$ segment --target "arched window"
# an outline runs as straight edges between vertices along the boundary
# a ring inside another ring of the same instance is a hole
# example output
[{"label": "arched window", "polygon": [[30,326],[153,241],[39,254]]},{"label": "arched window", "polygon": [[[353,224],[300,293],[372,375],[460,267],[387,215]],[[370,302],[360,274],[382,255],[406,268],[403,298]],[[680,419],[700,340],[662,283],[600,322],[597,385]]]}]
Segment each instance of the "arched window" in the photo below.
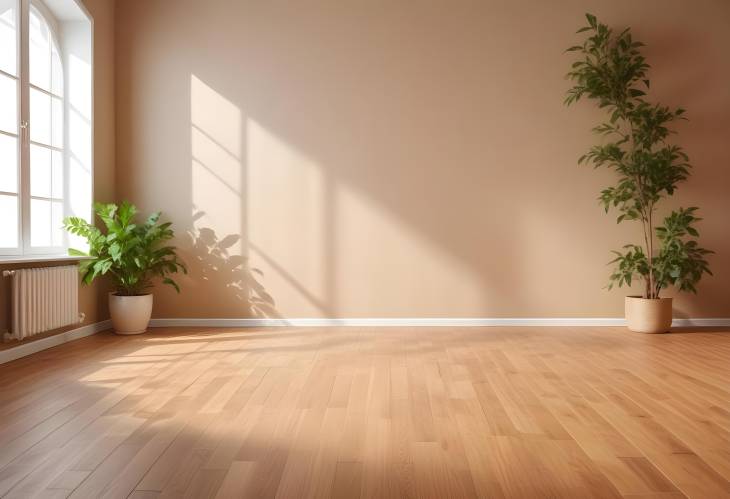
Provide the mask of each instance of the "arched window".
[{"label": "arched window", "polygon": [[29,16],[29,70],[30,142],[29,146],[30,160],[30,246],[35,249],[64,249],[64,239],[61,227],[64,211],[63,117],[64,113],[63,98],[63,70],[55,33],[50,24],[35,6],[31,5]]},{"label": "arched window", "polygon": [[66,253],[69,239],[61,227],[64,216],[90,217],[91,194],[91,25],[87,14],[75,0],[55,0],[48,5],[39,0],[0,0],[0,261],[3,255],[61,255]]},{"label": "arched window", "polygon": [[20,246],[20,221],[19,180],[20,140],[19,133],[20,99],[19,84],[20,76],[18,56],[19,28],[19,10],[16,0],[0,0],[0,250],[4,254],[14,254]]}]

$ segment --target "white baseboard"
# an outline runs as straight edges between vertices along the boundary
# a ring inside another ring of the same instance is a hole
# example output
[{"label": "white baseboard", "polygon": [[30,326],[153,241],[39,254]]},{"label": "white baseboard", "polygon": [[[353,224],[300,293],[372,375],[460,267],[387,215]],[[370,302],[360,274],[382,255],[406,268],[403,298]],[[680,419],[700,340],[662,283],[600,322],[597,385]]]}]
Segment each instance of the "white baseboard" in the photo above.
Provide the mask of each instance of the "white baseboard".
[{"label": "white baseboard", "polygon": [[[624,326],[626,322],[624,318],[293,318],[289,319],[271,318],[242,318],[238,319],[214,318],[159,318],[151,320],[150,327],[329,327],[333,326],[378,327],[390,327],[397,326],[404,327],[426,326],[437,327],[441,326],[452,327],[523,326]],[[673,327],[730,327],[730,318],[699,318],[695,319],[674,319]]]},{"label": "white baseboard", "polygon": [[[243,318],[237,319],[215,318],[158,318],[151,320],[150,327],[308,327],[331,327],[336,326],[353,327],[478,327],[501,326],[505,327],[550,326],[576,327],[599,326],[625,326],[625,320],[621,318],[294,318],[290,319],[270,318]],[[105,320],[0,351],[0,365],[61,344],[97,333],[111,328],[111,320]],[[730,327],[730,318],[696,318],[692,319],[673,319],[672,327]]]},{"label": "white baseboard", "polygon": [[0,351],[0,364],[6,363],[67,342],[77,339],[92,335],[101,331],[111,328],[111,320],[106,320],[70,330],[54,335],[19,345],[15,347]]}]

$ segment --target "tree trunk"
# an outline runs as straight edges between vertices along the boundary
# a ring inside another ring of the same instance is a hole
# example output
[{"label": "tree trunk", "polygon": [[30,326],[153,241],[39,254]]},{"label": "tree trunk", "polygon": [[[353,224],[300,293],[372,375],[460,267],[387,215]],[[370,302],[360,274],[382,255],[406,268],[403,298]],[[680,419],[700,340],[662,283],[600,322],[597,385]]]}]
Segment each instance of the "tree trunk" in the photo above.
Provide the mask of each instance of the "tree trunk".
[{"label": "tree trunk", "polygon": [[653,299],[657,298],[655,290],[654,276],[653,269],[653,224],[652,215],[653,207],[649,206],[649,222],[648,220],[649,227],[648,241],[649,245],[648,252],[649,278],[650,288],[651,294],[649,298]]}]

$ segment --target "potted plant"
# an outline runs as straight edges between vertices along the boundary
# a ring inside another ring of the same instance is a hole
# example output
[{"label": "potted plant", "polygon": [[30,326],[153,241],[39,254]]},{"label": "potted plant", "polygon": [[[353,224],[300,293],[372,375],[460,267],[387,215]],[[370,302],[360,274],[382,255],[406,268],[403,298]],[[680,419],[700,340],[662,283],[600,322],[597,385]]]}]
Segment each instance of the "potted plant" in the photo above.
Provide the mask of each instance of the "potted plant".
[{"label": "potted plant", "polygon": [[161,278],[163,283],[170,285],[179,293],[179,286],[169,276],[180,271],[186,272],[186,268],[176,255],[175,248],[164,244],[174,236],[170,222],[159,224],[160,212],[152,213],[141,225],[134,222],[137,210],[134,205],[125,201],[119,205],[96,203],[93,209],[106,228],[105,232],[81,218],[69,217],[64,220],[64,228],[71,233],[85,238],[89,244],[89,254],[73,249],[68,250],[71,255],[92,257],[79,262],[84,284],[89,284],[97,277],[107,275],[111,278],[115,289],[109,296],[109,306],[112,323],[116,334],[142,334],[149,324],[153,303],[153,295],[148,291],[154,278]]},{"label": "potted plant", "polygon": [[628,328],[634,331],[651,333],[666,332],[672,325],[672,299],[660,296],[661,291],[672,284],[682,291],[696,292],[696,285],[704,273],[711,274],[705,257],[711,252],[698,245],[695,223],[700,220],[696,215],[697,207],[681,208],[671,212],[660,224],[656,215],[658,203],[675,192],[678,184],[688,178],[690,169],[689,158],[680,146],[668,142],[671,122],[684,118],[685,110],[648,102],[645,97],[650,85],[647,75],[649,67],[641,53],[642,43],[633,39],[629,28],[617,33],[590,14],[586,14],[588,25],[577,31],[588,35],[582,43],[566,50],[579,55],[566,77],[575,85],[566,92],[565,104],[569,106],[585,96],[607,112],[607,121],[592,129],[604,139],[602,144],[593,146],[577,163],[612,169],[617,175],[616,184],[603,190],[599,198],[605,210],[614,209],[618,212],[617,222],[638,221],[643,229],[643,242],[625,245],[622,251],[614,251],[616,258],[609,263],[617,264],[607,287],[630,285],[637,279],[643,280],[643,295],[625,297],[625,311]]}]

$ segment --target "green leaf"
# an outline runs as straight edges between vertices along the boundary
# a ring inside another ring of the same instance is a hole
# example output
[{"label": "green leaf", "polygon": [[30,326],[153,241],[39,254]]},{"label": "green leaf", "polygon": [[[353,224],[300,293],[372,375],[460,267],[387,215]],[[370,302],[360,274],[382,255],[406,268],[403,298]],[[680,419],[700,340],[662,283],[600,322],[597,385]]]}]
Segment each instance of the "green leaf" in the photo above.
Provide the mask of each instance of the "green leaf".
[{"label": "green leaf", "polygon": [[[698,280],[710,272],[707,258],[712,252],[699,245],[695,208],[680,208],[666,217],[663,223],[657,224],[655,217],[661,201],[675,193],[682,182],[689,177],[692,166],[685,151],[669,139],[674,132],[672,122],[684,118],[685,110],[646,101],[646,93],[651,85],[647,76],[650,67],[641,50],[644,44],[633,39],[629,28],[616,32],[590,14],[586,14],[589,26],[580,28],[577,33],[589,32],[567,51],[575,54],[566,78],[572,83],[563,101],[569,105],[583,98],[592,101],[607,117],[591,130],[602,137],[602,141],[578,159],[578,163],[609,170],[616,176],[616,183],[600,192],[599,201],[606,212],[617,210],[616,221],[640,220],[644,229],[643,239],[655,238],[651,249],[629,243],[610,263],[614,266],[609,286],[629,285],[639,279],[647,283],[651,274],[651,282],[647,294],[653,297],[672,284],[681,290],[696,292]],[[648,234],[650,225],[656,229]]]},{"label": "green leaf", "polygon": [[68,248],[68,254],[72,256],[88,256],[87,253],[84,252],[80,250],[72,248]]},{"label": "green leaf", "polygon": [[[138,294],[152,285],[154,276],[169,280],[169,275],[186,270],[184,264],[179,261],[174,247],[164,243],[175,236],[170,223],[159,223],[160,213],[152,213],[141,226],[133,223],[138,209],[132,204],[125,201],[118,206],[112,203],[98,203],[94,205],[96,214],[104,223],[105,232],[78,218],[69,217],[63,221],[67,231],[85,238],[89,244],[89,255],[93,258],[79,262],[79,269],[84,283],[89,284],[102,275],[110,279],[119,293],[129,295]],[[82,252],[75,250],[69,250],[70,255],[85,256]]]},{"label": "green leaf", "polygon": [[121,226],[127,226],[132,219],[136,213],[136,207],[132,204],[127,201],[123,201],[118,209],[118,219]]},{"label": "green leaf", "polygon": [[114,261],[119,261],[122,255],[122,250],[120,245],[116,242],[114,242],[109,246],[108,251],[108,252]]}]

